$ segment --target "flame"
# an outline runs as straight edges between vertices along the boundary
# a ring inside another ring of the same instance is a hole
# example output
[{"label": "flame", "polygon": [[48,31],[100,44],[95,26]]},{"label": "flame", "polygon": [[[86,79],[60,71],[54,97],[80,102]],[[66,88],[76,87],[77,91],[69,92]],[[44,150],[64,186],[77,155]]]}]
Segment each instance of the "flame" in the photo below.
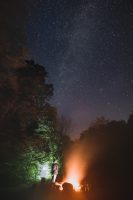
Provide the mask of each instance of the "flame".
[{"label": "flame", "polygon": [[83,157],[83,156],[79,150],[79,148],[77,152],[77,150],[72,152],[67,159],[65,169],[66,167],[66,176],[63,182],[66,182],[72,184],[75,191],[80,191],[81,187],[81,181],[83,180],[85,173],[85,163]]},{"label": "flame", "polygon": [[64,183],[61,183],[55,182],[55,185],[58,186],[60,191],[64,190],[63,189],[62,184]]},{"label": "flame", "polygon": [[55,182],[55,186],[56,184],[62,192],[63,188],[63,184],[65,183],[69,183],[72,184],[73,188],[76,192],[80,191],[82,186],[81,184],[84,178],[86,173],[87,163],[87,159],[86,155],[83,150],[83,147],[78,145],[70,151],[68,153],[65,160],[65,177],[62,182],[58,183],[59,182]]},{"label": "flame", "polygon": [[67,175],[64,181],[65,182],[72,184],[75,191],[79,191],[80,189],[80,174],[78,168],[78,166],[76,165],[77,164],[72,162],[69,169],[68,170]]},{"label": "flame", "polygon": [[73,188],[76,192],[80,191],[81,187],[79,181],[78,183],[78,179],[77,181],[76,179],[72,177],[73,178],[69,178],[66,182],[71,183],[73,186]]}]

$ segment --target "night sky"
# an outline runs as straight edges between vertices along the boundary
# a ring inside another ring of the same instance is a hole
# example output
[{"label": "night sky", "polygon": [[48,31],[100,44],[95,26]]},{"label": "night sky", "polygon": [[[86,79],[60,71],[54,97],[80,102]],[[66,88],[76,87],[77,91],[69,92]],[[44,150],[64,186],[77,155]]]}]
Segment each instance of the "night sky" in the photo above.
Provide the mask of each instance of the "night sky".
[{"label": "night sky", "polygon": [[51,101],[52,104],[57,107],[60,114],[72,119],[73,128],[72,135],[77,136],[81,131],[89,126],[89,123],[98,117],[103,116],[108,119],[127,120],[130,113],[133,109],[133,1],[115,0],[30,0],[27,6],[28,14],[27,21],[25,29],[26,33],[28,53],[30,58],[45,66],[49,76],[49,80],[54,86],[54,95]]}]

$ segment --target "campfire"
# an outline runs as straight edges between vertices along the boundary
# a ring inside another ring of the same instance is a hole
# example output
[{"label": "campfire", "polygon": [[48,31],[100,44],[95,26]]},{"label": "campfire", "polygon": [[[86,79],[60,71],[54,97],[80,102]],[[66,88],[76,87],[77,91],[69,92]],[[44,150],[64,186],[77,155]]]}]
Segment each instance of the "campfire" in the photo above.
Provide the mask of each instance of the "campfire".
[{"label": "campfire", "polygon": [[76,192],[80,191],[81,188],[80,183],[82,177],[81,175],[81,171],[79,171],[83,168],[80,168],[80,164],[77,162],[77,158],[76,157],[70,160],[66,163],[66,175],[63,181],[61,182],[63,183],[58,184],[60,183],[56,183],[56,185],[58,185],[60,190],[63,190],[63,184],[66,183],[70,183],[73,187],[73,188]]},{"label": "campfire", "polygon": [[73,185],[73,189],[77,192],[78,190],[79,192],[81,188],[80,183],[80,174],[78,170],[78,164],[76,167],[76,163],[73,163],[69,169],[66,177],[63,182],[64,184],[64,182],[69,183]]},{"label": "campfire", "polygon": [[66,184],[67,183],[72,185],[73,186],[73,190],[76,192],[78,192],[82,189],[81,188],[80,184],[74,181],[75,180],[70,180],[70,181],[59,183],[57,182],[54,184],[58,186],[60,191],[63,191],[64,187],[63,189],[64,184]]},{"label": "campfire", "polygon": [[67,183],[72,185],[73,186],[73,190],[75,190],[77,192],[81,191],[81,186],[82,188],[81,184],[85,176],[86,168],[86,163],[85,156],[82,152],[81,150],[83,150],[80,148],[74,148],[76,149],[72,149],[74,150],[70,152],[65,161],[65,176],[62,182],[59,187],[61,191],[62,189],[63,191],[63,184]]}]

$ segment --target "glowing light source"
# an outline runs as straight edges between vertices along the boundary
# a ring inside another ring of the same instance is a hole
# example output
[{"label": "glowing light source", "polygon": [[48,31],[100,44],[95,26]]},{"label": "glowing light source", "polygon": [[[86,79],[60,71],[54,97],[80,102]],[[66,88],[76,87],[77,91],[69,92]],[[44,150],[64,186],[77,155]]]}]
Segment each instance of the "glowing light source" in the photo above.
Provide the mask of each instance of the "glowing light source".
[{"label": "glowing light source", "polygon": [[75,191],[80,191],[80,183],[82,176],[82,174],[80,173],[82,173],[80,165],[81,165],[79,158],[75,155],[76,156],[71,156],[71,159],[67,161],[66,166],[66,177],[64,181],[65,182],[72,184]]},{"label": "glowing light source", "polygon": [[73,189],[77,192],[80,191],[81,187],[78,181],[78,180],[75,179],[77,178],[72,177],[67,180],[65,181],[73,185]]},{"label": "glowing light source", "polygon": [[64,190],[63,189],[62,184],[64,183],[61,183],[55,182],[55,185],[58,186],[60,191]]},{"label": "glowing light source", "polygon": [[73,149],[73,151],[68,155],[65,165],[66,175],[64,180],[62,181],[68,183],[69,183],[73,185],[73,189],[76,191],[80,191],[81,189],[81,183],[85,175],[86,171],[86,157],[83,152],[81,147],[77,146],[75,147],[77,148]]},{"label": "glowing light source", "polygon": [[40,171],[40,176],[39,174],[40,179],[43,178],[50,179],[51,177],[51,171],[50,164],[49,163],[45,163],[41,165],[40,163],[39,167]]},{"label": "glowing light source", "polygon": [[80,191],[81,188],[80,185],[79,173],[76,165],[74,163],[72,167],[71,165],[70,168],[66,177],[64,181],[65,182],[69,183],[73,185],[73,189],[76,191]]}]

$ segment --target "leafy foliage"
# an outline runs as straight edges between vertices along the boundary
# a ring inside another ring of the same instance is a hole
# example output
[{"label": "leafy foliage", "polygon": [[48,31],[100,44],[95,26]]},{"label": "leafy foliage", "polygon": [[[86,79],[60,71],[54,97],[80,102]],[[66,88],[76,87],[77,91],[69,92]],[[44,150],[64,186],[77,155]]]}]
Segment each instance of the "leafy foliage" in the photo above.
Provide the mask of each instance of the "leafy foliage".
[{"label": "leafy foliage", "polygon": [[[6,68],[2,73],[0,84],[0,92],[3,94],[0,97],[0,107],[1,105],[0,114],[0,127],[1,139],[0,150],[1,160],[0,165],[2,178],[5,184],[11,185],[21,183],[29,183],[37,180],[39,176],[39,163],[43,163],[49,160],[52,162],[52,156],[56,155],[57,149],[56,141],[54,136],[56,124],[56,111],[48,102],[53,93],[53,85],[46,83],[47,73],[44,67],[35,63],[31,60],[25,63],[21,68],[13,69],[10,70],[10,73],[7,73]],[[43,116],[47,117],[50,120],[42,122]],[[38,130],[35,135],[35,129]]]},{"label": "leafy foliage", "polygon": [[61,136],[58,131],[54,128],[54,122],[49,120],[48,118],[44,118],[39,121],[38,128],[36,130],[36,135],[38,136],[44,141],[45,145],[44,150],[46,153],[46,158],[52,165],[52,163],[55,159],[59,164],[60,166],[61,164],[61,155],[62,157],[61,150]]}]

